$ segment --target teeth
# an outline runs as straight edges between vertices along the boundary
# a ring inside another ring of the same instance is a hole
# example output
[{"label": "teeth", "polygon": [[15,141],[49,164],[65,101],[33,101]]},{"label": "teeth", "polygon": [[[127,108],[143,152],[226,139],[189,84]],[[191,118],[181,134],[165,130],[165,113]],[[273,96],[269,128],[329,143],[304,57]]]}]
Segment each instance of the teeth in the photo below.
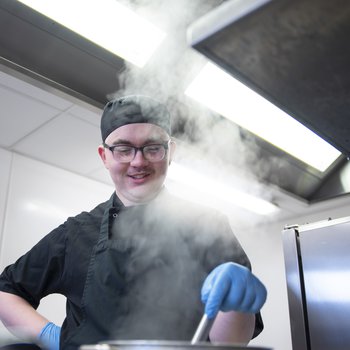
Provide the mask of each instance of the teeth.
[{"label": "teeth", "polygon": [[145,174],[142,174],[138,175],[132,175],[133,178],[140,179],[146,176]]}]

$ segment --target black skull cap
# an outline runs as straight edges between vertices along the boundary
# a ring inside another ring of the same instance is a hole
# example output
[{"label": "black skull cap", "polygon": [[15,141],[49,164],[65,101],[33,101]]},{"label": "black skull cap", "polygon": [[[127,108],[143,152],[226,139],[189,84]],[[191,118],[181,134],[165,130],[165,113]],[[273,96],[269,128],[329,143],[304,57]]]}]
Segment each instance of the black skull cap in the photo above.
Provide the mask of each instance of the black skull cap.
[{"label": "black skull cap", "polygon": [[112,100],[105,105],[101,119],[101,136],[104,143],[109,134],[118,128],[124,125],[138,123],[148,123],[156,125],[162,128],[171,136],[171,119],[170,112],[164,104],[150,97],[142,95],[130,95]]}]

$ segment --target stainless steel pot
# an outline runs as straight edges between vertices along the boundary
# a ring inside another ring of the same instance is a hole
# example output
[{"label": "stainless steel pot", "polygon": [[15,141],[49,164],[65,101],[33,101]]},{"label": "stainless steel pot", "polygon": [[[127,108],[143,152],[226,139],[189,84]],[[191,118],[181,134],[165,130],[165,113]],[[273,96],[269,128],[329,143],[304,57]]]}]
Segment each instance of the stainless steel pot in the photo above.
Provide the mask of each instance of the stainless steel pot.
[{"label": "stainless steel pot", "polygon": [[210,343],[206,342],[193,344],[189,342],[169,341],[141,341],[111,341],[105,342],[95,345],[84,345],[79,348],[81,350],[273,350],[270,348],[255,347],[231,344],[222,344],[214,345]]},{"label": "stainless steel pot", "polygon": [[135,340],[121,341],[108,341],[93,345],[84,345],[79,348],[81,350],[248,350],[273,350],[270,348],[254,347],[231,344],[216,344],[214,345],[205,341],[207,338],[214,320],[209,320],[205,314],[204,314],[193,337],[191,342],[179,341]]}]

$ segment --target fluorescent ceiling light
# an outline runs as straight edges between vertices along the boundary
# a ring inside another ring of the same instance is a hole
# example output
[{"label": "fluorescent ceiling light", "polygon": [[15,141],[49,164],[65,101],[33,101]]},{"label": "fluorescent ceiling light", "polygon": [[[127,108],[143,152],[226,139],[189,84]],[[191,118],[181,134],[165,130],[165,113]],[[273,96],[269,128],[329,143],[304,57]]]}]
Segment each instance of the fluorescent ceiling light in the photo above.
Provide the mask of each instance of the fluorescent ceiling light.
[{"label": "fluorescent ceiling light", "polygon": [[205,195],[201,198],[205,198],[211,201],[214,199],[224,202],[260,215],[270,215],[277,212],[279,209],[276,205],[263,199],[241,191],[227,185],[218,182],[210,178],[172,161],[168,171],[168,178],[173,181],[187,187],[182,193],[188,194],[187,199],[191,199],[191,191],[198,192]]},{"label": "fluorescent ceiling light", "polygon": [[19,1],[93,42],[98,45],[132,63],[139,67],[143,67],[153,53],[165,37],[165,33],[158,29],[151,23],[137,15],[126,7],[114,0],[24,0]]},{"label": "fluorescent ceiling light", "polygon": [[293,156],[319,170],[324,171],[340,156],[340,152],[317,135],[293,118],[228,74],[211,63],[207,63],[206,65],[186,90],[185,94],[190,97],[260,137]]}]

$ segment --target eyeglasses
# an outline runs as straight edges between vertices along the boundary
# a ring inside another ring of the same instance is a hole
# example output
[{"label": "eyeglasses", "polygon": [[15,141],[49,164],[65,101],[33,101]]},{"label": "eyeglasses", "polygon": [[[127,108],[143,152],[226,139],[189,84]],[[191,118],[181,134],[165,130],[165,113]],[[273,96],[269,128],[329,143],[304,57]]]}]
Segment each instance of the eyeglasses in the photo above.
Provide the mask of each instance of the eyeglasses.
[{"label": "eyeglasses", "polygon": [[140,147],[136,147],[131,145],[125,145],[125,144],[110,146],[104,143],[103,144],[104,147],[110,150],[113,154],[114,159],[119,162],[125,163],[130,162],[135,158],[137,151],[141,151],[142,154],[145,159],[151,162],[157,162],[163,160],[166,154],[169,147],[170,140],[164,143],[148,144]]}]

